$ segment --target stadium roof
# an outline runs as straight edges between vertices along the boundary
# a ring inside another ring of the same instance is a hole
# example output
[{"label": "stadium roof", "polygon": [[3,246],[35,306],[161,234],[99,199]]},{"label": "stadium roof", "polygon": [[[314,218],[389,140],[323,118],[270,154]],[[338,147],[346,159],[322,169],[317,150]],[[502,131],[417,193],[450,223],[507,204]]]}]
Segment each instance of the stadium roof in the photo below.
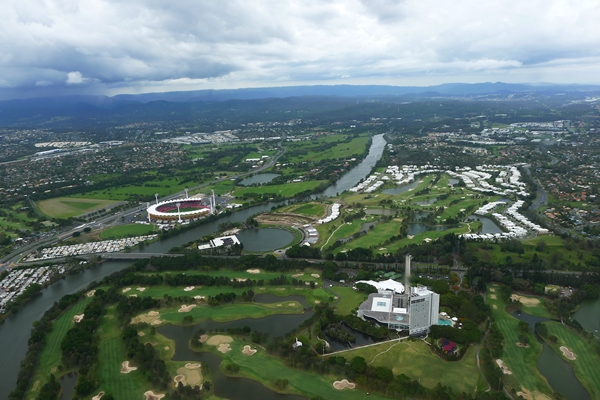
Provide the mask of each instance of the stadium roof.
[{"label": "stadium roof", "polygon": [[373,286],[380,292],[386,290],[390,290],[396,293],[404,293],[405,288],[403,284],[395,281],[389,278],[388,280],[377,282],[369,280],[367,281],[357,281],[356,284],[360,283],[364,283]]}]

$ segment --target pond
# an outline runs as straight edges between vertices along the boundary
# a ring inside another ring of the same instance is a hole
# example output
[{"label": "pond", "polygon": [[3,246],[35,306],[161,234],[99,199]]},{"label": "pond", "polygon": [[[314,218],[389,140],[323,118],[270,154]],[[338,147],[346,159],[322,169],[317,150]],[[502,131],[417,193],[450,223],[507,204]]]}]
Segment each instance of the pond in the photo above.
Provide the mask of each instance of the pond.
[{"label": "pond", "polygon": [[248,186],[256,184],[262,184],[271,182],[274,179],[280,176],[279,174],[269,173],[262,173],[264,174],[259,174],[243,179],[239,184],[243,186]]},{"label": "pond", "polygon": [[294,239],[294,235],[290,232],[286,230],[274,228],[263,228],[259,229],[244,229],[237,234],[238,238],[243,245],[245,251],[254,252],[260,252],[273,250],[282,248],[292,243]]},{"label": "pond", "polygon": [[348,348],[370,344],[375,342],[374,338],[369,335],[355,330],[345,324],[341,324],[341,329],[354,335],[356,339],[354,343],[342,342],[337,340],[330,337],[326,337],[327,342],[330,344],[330,351],[336,351],[343,350]]},{"label": "pond", "polygon": [[[547,380],[552,389],[571,400],[587,400],[591,398],[588,393],[578,380],[574,372],[573,366],[565,361],[536,334],[534,334],[537,340],[543,344],[543,351],[538,360],[537,365],[538,369]],[[539,322],[550,321],[546,318],[538,317],[517,311],[511,314],[518,319],[527,322],[530,326],[532,332],[535,332],[535,324]]]},{"label": "pond", "polygon": [[419,185],[419,181],[414,181],[405,185],[393,188],[386,189],[382,191],[383,194],[387,194],[396,195],[400,194],[405,193],[415,188]]},{"label": "pond", "polygon": [[452,186],[457,185],[460,181],[459,179],[453,178],[449,178],[449,185]]},{"label": "pond", "polygon": [[369,209],[365,210],[365,214],[370,215],[393,215],[399,211],[395,210],[382,208],[375,208],[373,209]]},{"label": "pond", "polygon": [[416,223],[408,223],[408,230],[407,235],[415,235],[429,231],[443,231],[459,227],[459,225],[429,225],[422,223],[414,222]]},{"label": "pond", "polygon": [[60,378],[58,381],[61,387],[62,392],[59,400],[71,400],[73,396],[78,379],[78,374],[73,372],[72,372]]},{"label": "pond", "polygon": [[478,221],[482,223],[482,228],[481,233],[486,234],[491,233],[489,234],[503,233],[502,229],[498,227],[494,221],[489,218],[481,216],[475,215],[470,215],[464,222]]},{"label": "pond", "polygon": [[586,301],[582,303],[579,310],[574,314],[574,318],[588,331],[592,333],[597,336],[600,331],[600,299],[596,300],[592,300]]},{"label": "pond", "polygon": [[414,204],[422,206],[428,206],[434,203],[438,200],[437,197],[436,197],[423,201],[415,202]]}]

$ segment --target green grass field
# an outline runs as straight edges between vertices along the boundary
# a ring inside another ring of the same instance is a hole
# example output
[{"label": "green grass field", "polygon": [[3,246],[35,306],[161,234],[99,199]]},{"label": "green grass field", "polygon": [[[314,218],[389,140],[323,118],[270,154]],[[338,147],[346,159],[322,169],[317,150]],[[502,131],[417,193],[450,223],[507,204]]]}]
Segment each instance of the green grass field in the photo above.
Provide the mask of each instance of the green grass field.
[{"label": "green grass field", "polygon": [[[232,350],[224,354],[217,352],[214,346],[203,345],[203,350],[209,350],[220,356],[225,361],[234,363],[240,367],[240,375],[257,381],[274,390],[274,380],[283,378],[288,379],[289,383],[286,392],[301,394],[309,398],[320,396],[325,399],[336,399],[343,398],[349,400],[365,399],[365,392],[357,389],[339,391],[332,386],[333,382],[344,377],[341,376],[327,376],[285,366],[283,362],[260,349],[252,356],[248,356],[242,353],[243,345],[250,344],[235,339],[230,345]],[[389,398],[377,394],[371,393],[368,398],[384,400]]]},{"label": "green grass field", "polygon": [[[395,219],[384,223],[379,223],[371,230],[367,234],[349,242],[344,245],[343,248],[347,250],[357,248],[357,247],[368,248],[372,246],[382,246],[382,243],[389,239],[393,236],[398,235],[401,222]],[[336,253],[343,249],[341,247],[333,251]]]},{"label": "green grass field", "polygon": [[338,286],[334,286],[329,289],[333,292],[338,296],[340,300],[336,306],[336,314],[343,315],[348,315],[364,301],[368,296],[367,294],[358,292],[349,287]]},{"label": "green grass field", "polygon": [[493,317],[504,336],[504,349],[502,359],[513,374],[504,376],[504,381],[507,386],[515,388],[518,392],[522,386],[523,387],[533,392],[537,390],[544,394],[551,396],[553,392],[545,378],[539,371],[537,367],[537,361],[543,349],[543,345],[535,339],[532,334],[529,334],[529,348],[518,347],[518,325],[519,321],[505,311],[506,305],[497,292],[497,287],[492,286],[488,288],[487,297],[487,301],[492,307]]},{"label": "green grass field", "polygon": [[139,185],[125,185],[102,190],[94,190],[73,196],[68,200],[73,201],[77,201],[80,199],[87,199],[95,201],[101,200],[124,201],[141,197],[154,200],[154,194],[157,193],[162,197],[181,191],[191,183],[180,184],[180,179],[176,178],[166,178],[151,180]]},{"label": "green grass field", "polygon": [[419,380],[422,385],[431,388],[435,387],[438,382],[444,385],[452,387],[455,393],[465,392],[472,396],[476,391],[481,379],[476,360],[476,351],[475,347],[470,347],[462,360],[454,362],[445,361],[432,353],[427,344],[421,341],[403,341],[401,342],[387,343],[354,350],[339,354],[349,361],[353,358],[359,356],[365,358],[367,364],[374,366],[385,366],[391,368],[395,375],[404,374],[414,380]]},{"label": "green grass field", "polygon": [[103,231],[100,236],[103,239],[115,239],[127,237],[138,236],[142,236],[150,234],[155,232],[157,228],[153,225],[133,224],[128,224],[126,225],[122,225],[109,228]]},{"label": "green grass field", "polygon": [[105,199],[82,199],[63,197],[59,197],[40,201],[36,204],[42,213],[52,218],[67,218],[77,216],[85,213],[104,208],[116,203],[116,201]]},{"label": "green grass field", "polygon": [[309,190],[313,190],[326,181],[308,181],[306,182],[300,182],[276,185],[264,185],[257,187],[251,187],[241,188],[234,190],[234,196],[240,198],[247,194],[252,193],[262,195],[269,193],[280,195],[284,197],[292,197],[297,194]]},{"label": "green grass field", "polygon": [[[600,398],[600,370],[598,367],[600,364],[600,355],[598,352],[599,345],[596,343],[590,343],[569,328],[557,322],[552,321],[543,323],[547,326],[549,335],[555,335],[558,339],[557,344],[549,344],[564,360],[572,364],[575,370],[575,374],[584,387],[589,392],[592,399]],[[575,355],[577,360],[569,360],[561,354],[560,346],[567,346]]]},{"label": "green grass field", "polygon": [[288,212],[295,213],[303,215],[318,217],[323,216],[326,212],[323,204],[315,203],[308,203],[295,207],[291,208]]},{"label": "green grass field", "polygon": [[61,343],[68,330],[72,328],[74,324],[73,319],[74,315],[81,314],[91,299],[87,297],[72,306],[59,316],[52,324],[52,331],[47,334],[44,347],[40,355],[40,358],[34,375],[31,381],[36,390],[34,391],[30,389],[27,399],[34,397],[48,380],[48,376],[53,373],[57,379],[58,377],[69,371],[59,371],[57,366],[61,365]]}]

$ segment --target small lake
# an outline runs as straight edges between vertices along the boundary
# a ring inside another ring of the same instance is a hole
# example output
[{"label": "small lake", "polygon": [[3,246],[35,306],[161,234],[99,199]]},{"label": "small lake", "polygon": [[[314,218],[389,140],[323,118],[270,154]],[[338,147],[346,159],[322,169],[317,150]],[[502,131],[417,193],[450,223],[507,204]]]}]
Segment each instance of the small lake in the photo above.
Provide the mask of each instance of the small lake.
[{"label": "small lake", "polygon": [[412,182],[407,184],[399,187],[386,189],[381,192],[384,194],[389,194],[394,195],[401,194],[407,192],[412,189],[416,188],[419,184],[419,181],[414,181]]},{"label": "small lake", "polygon": [[[481,233],[486,234],[491,233],[489,234],[503,233],[502,229],[498,227],[494,221],[489,218],[475,215],[471,215],[464,221],[467,222],[474,221],[478,221],[482,223],[482,228]],[[471,233],[476,233],[475,231]]]},{"label": "small lake", "polygon": [[437,201],[437,197],[434,197],[434,198],[424,201],[415,202],[414,204],[422,206],[427,206],[431,205]]},{"label": "small lake", "polygon": [[529,323],[530,327],[536,338],[543,346],[543,351],[539,358],[537,363],[538,369],[547,380],[551,387],[556,391],[571,400],[586,400],[590,399],[590,395],[585,389],[576,377],[573,366],[565,361],[549,346],[535,334],[535,324],[539,322],[549,321],[549,319],[530,315],[522,312],[515,311],[511,314],[516,318]]},{"label": "small lake", "polygon": [[394,214],[399,211],[395,210],[382,208],[378,208],[374,209],[369,209],[365,210],[365,214],[370,215],[394,215]]},{"label": "small lake", "polygon": [[370,335],[357,331],[351,328],[345,324],[341,324],[341,329],[354,335],[356,339],[354,343],[342,342],[332,338],[328,337],[325,338],[329,344],[331,351],[337,351],[347,349],[353,347],[361,346],[374,343],[376,341]]},{"label": "small lake", "polygon": [[271,182],[274,179],[280,176],[279,174],[269,173],[265,173],[263,174],[259,174],[243,179],[239,184],[243,186],[248,186],[256,184],[263,184]]},{"label": "small lake", "polygon": [[294,239],[294,235],[286,230],[274,228],[263,228],[259,229],[244,229],[236,235],[243,245],[245,251],[254,252],[258,252],[269,251],[282,248],[292,243]]},{"label": "small lake", "polygon": [[581,305],[579,310],[574,314],[573,318],[577,320],[586,330],[595,335],[599,337],[600,327],[600,299],[598,300],[594,300],[584,301]]},{"label": "small lake", "polygon": [[459,225],[427,225],[423,223],[413,223],[408,223],[408,230],[407,235],[415,235],[429,231],[443,231],[459,227]]},{"label": "small lake", "polygon": [[58,381],[61,387],[62,392],[59,400],[71,400],[73,396],[78,379],[78,374],[73,372],[72,372],[60,378]]},{"label": "small lake", "polygon": [[460,181],[459,179],[453,178],[449,178],[449,185],[452,186],[457,185]]}]

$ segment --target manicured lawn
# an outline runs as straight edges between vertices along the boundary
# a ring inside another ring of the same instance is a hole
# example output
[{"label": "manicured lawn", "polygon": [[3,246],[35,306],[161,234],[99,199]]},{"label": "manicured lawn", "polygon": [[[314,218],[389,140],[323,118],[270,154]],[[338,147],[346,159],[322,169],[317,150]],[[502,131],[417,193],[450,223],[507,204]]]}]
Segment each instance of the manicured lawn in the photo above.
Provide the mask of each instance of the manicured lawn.
[{"label": "manicured lawn", "polygon": [[[599,346],[598,343],[592,343],[581,337],[577,333],[557,322],[552,321],[543,323],[547,326],[549,335],[555,335],[558,339],[556,344],[549,343],[554,350],[566,361],[574,365],[575,374],[582,384],[590,394],[591,399],[600,398],[600,370],[598,367],[600,364],[600,355],[598,351]],[[575,355],[577,360],[569,360],[562,355],[561,346],[567,346]]]},{"label": "manicured lawn", "polygon": [[[382,246],[382,243],[389,239],[393,236],[398,235],[401,222],[394,219],[388,222],[375,224],[377,225],[365,235],[351,241],[344,245],[343,249],[353,249],[358,247],[369,248],[372,246]],[[342,248],[338,248],[335,252],[339,252]]]},{"label": "manicured lawn", "polygon": [[[506,305],[501,298],[496,287],[490,286],[487,293],[487,301],[492,307],[493,317],[504,336],[504,349],[502,359],[513,374],[511,375],[505,375],[504,382],[510,387],[514,387],[518,392],[522,386],[531,391],[537,390],[550,396],[553,392],[548,383],[544,377],[537,368],[537,361],[543,349],[542,344],[537,341],[532,334],[529,334],[529,348],[518,347],[516,344],[518,341],[518,325],[519,321],[505,311]],[[490,289],[496,290],[492,293]]]},{"label": "manicured lawn", "polygon": [[334,292],[340,299],[339,303],[335,306],[336,308],[336,314],[343,315],[348,315],[364,301],[368,296],[367,294],[355,291],[351,287],[339,286],[334,286],[329,289]]},{"label": "manicured lawn", "polygon": [[[344,378],[340,376],[329,376],[287,367],[281,360],[269,355],[261,349],[251,357],[242,353],[243,345],[250,344],[235,339],[230,345],[232,350],[224,354],[217,352],[214,347],[206,345],[202,348],[211,351],[222,357],[224,361],[232,362],[240,367],[239,375],[253,379],[273,389],[275,379],[288,379],[289,385],[285,392],[297,393],[312,398],[319,396],[325,399],[345,399],[352,400],[365,399],[366,395],[364,391],[357,389],[339,391],[333,387],[333,381]],[[373,399],[389,399],[386,397],[372,393],[366,398]]]},{"label": "manicured lawn", "polygon": [[74,324],[73,319],[74,315],[81,314],[91,299],[86,297],[69,308],[54,321],[52,325],[52,331],[47,334],[44,347],[40,355],[40,359],[31,382],[33,385],[37,381],[39,381],[35,392],[30,389],[29,395],[25,398],[31,398],[28,396],[37,394],[43,385],[49,380],[47,378],[52,372],[56,378],[69,371],[60,372],[57,367],[62,364],[61,359],[62,354],[61,349],[61,345],[62,341],[65,336],[67,331],[72,328]]},{"label": "manicured lawn", "polygon": [[290,212],[304,215],[319,217],[324,215],[326,211],[325,212],[325,207],[323,204],[315,203],[308,203],[292,209],[291,208]]},{"label": "manicured lawn", "polygon": [[100,235],[102,239],[115,239],[134,236],[142,236],[150,234],[155,232],[156,228],[154,225],[132,224],[128,224],[126,225],[122,225],[109,228],[103,231]]},{"label": "manicured lawn", "polygon": [[123,201],[135,198],[136,200],[141,196],[149,200],[154,200],[154,194],[158,193],[160,198],[181,191],[186,187],[194,183],[190,183],[180,184],[180,179],[176,178],[166,178],[164,179],[157,179],[148,181],[138,185],[131,184],[102,190],[96,190],[72,196],[69,200],[84,199],[88,199],[98,201],[98,199],[106,200]]},{"label": "manicured lawn", "polygon": [[385,366],[391,368],[395,375],[404,374],[415,380],[419,380],[422,385],[431,388],[435,387],[439,383],[452,387],[455,393],[464,392],[472,396],[475,392],[481,376],[477,367],[475,347],[470,347],[462,361],[450,362],[441,359],[432,353],[428,345],[421,341],[408,341],[385,343],[379,345],[362,348],[339,354],[349,361],[358,356],[365,358],[366,362],[372,366]]},{"label": "manicured lawn", "polygon": [[237,189],[234,192],[235,197],[241,198],[246,194],[253,193],[261,195],[268,194],[273,194],[280,195],[284,197],[291,197],[301,192],[309,190],[313,190],[326,181],[309,181],[305,182],[288,183],[277,185],[264,185],[257,187],[249,187]]},{"label": "manicured lawn", "polygon": [[82,199],[63,197],[58,197],[37,202],[37,205],[41,212],[53,218],[67,218],[80,215],[92,211],[104,208],[117,202],[101,198],[91,199]]},{"label": "manicured lawn", "polygon": [[523,304],[522,311],[526,313],[531,315],[538,316],[546,318],[551,318],[549,319],[556,318],[548,310],[545,305],[547,301],[545,298],[536,297],[528,296],[522,296],[520,297],[539,300],[540,303],[536,305],[529,305]]}]

